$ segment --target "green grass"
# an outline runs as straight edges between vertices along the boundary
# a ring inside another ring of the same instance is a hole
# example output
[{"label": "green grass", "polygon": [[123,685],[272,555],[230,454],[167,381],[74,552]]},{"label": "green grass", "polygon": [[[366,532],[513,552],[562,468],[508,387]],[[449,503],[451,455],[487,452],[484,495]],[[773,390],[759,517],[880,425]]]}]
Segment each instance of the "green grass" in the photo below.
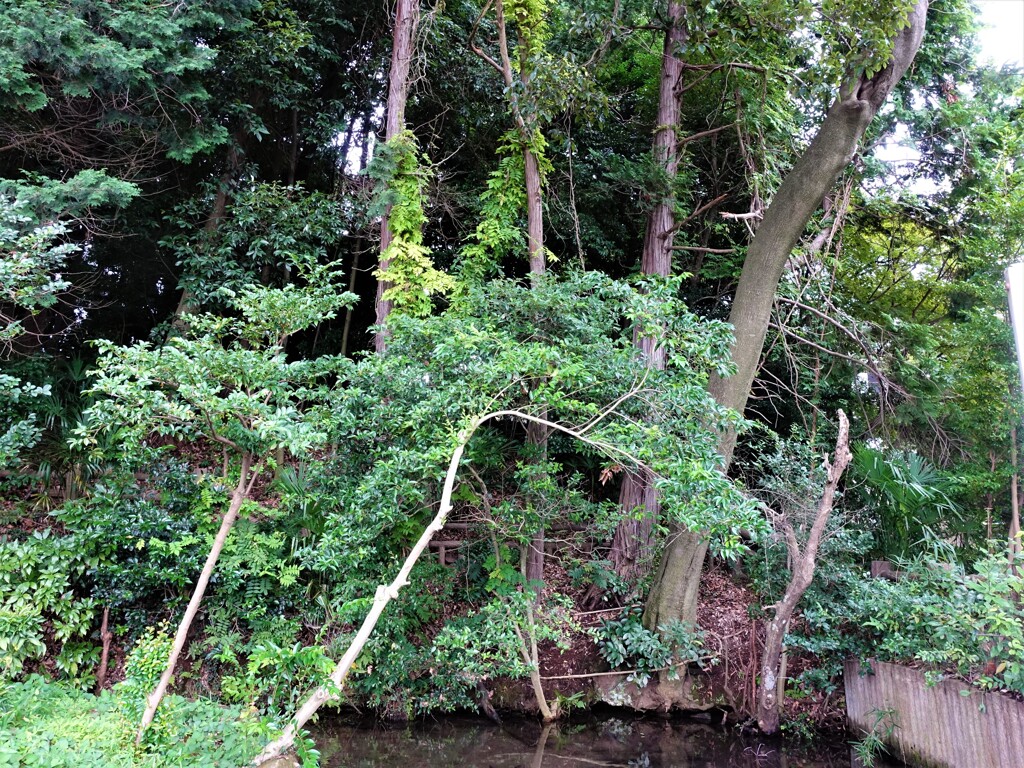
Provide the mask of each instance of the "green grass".
[{"label": "green grass", "polygon": [[208,767],[235,768],[247,764],[265,743],[268,729],[257,717],[244,717],[237,708],[228,708],[206,700],[190,701],[173,695],[164,700],[159,717],[149,732],[143,750],[134,746],[134,725],[125,717],[122,693],[105,692],[99,697],[38,677],[33,677],[24,682],[0,685],[0,768],[54,768],[65,766],[80,768],[119,768]]}]

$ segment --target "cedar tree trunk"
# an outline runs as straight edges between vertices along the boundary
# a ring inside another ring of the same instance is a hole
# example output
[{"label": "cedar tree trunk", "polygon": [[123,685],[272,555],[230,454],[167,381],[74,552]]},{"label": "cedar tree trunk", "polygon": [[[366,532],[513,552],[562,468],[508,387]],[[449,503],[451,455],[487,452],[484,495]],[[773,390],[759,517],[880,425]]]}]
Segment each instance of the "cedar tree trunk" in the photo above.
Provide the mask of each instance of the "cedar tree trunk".
[{"label": "cedar tree trunk", "polygon": [[[390,141],[404,129],[404,116],[408,93],[410,66],[414,51],[414,42],[420,14],[420,0],[397,0],[395,21],[393,31],[393,44],[389,83],[385,140]],[[392,309],[392,301],[383,299],[383,294],[392,286],[386,282],[378,280],[375,304],[376,312],[376,323],[379,328],[375,336],[375,349],[378,354],[386,349],[388,335],[385,329],[386,321]],[[388,221],[390,209],[384,213],[381,224],[381,271],[386,270],[390,264],[382,256],[392,241]]]},{"label": "cedar tree trunk", "polygon": [[[666,196],[655,205],[648,217],[641,263],[641,274],[667,276],[671,273],[673,236],[675,227],[673,187],[678,168],[677,137],[676,129],[680,118],[680,101],[677,88],[682,72],[682,62],[677,53],[687,38],[683,22],[684,4],[678,0],[669,3],[661,67],[658,108],[653,146],[654,159],[664,168],[668,188]],[[660,509],[660,503],[649,473],[626,473],[623,479],[619,501],[622,517],[616,528],[609,556],[617,575],[631,582],[642,576],[654,523]],[[635,341],[648,367],[657,370],[665,370],[667,353],[657,337],[636,337]]]}]

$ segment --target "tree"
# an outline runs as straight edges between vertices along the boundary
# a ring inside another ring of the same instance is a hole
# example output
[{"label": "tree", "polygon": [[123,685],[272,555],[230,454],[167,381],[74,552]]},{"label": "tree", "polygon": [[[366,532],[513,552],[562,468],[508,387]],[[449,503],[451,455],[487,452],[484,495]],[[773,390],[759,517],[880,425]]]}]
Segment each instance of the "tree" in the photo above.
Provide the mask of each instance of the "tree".
[{"label": "tree", "polygon": [[[673,0],[668,3],[658,96],[658,108],[655,123],[653,149],[655,162],[663,168],[669,194],[655,203],[648,216],[640,267],[641,275],[671,275],[676,203],[673,194],[679,157],[677,128],[680,121],[680,101],[679,88],[683,70],[680,49],[686,38],[683,2]],[[617,527],[609,555],[617,574],[632,581],[640,574],[643,559],[647,557],[653,524],[658,519],[660,506],[652,478],[630,472],[623,477],[619,500],[624,519]],[[666,351],[658,335],[647,337],[637,337],[635,341],[649,367],[663,371],[666,365]]]},{"label": "tree", "polygon": [[295,263],[308,287],[289,285],[282,288],[247,287],[229,302],[240,317],[190,316],[190,337],[175,337],[159,348],[147,343],[124,347],[100,341],[100,361],[91,393],[100,398],[87,414],[87,422],[76,430],[73,447],[95,447],[99,433],[118,429],[127,455],[143,446],[148,438],[156,435],[191,441],[205,439],[222,448],[227,479],[230,460],[237,462],[238,479],[194,591],[178,627],[165,670],[148,700],[135,740],[140,744],[166,691],[222,549],[262,469],[280,446],[296,454],[326,439],[321,419],[315,417],[328,392],[325,379],[337,373],[340,361],[334,357],[286,362],[282,349],[288,336],[331,315],[355,297],[335,290],[327,267],[306,262]]},{"label": "tree", "polygon": [[[297,735],[324,703],[338,699],[346,679],[388,604],[398,598],[400,589],[408,584],[412,569],[434,535],[444,527],[448,515],[452,510],[452,495],[457,474],[469,441],[483,424],[496,419],[520,419],[530,422],[538,422],[546,429],[560,431],[601,451],[617,461],[630,460],[629,456],[613,446],[589,438],[587,426],[579,431],[517,411],[496,411],[475,417],[458,435],[457,442],[450,458],[437,513],[423,531],[390,584],[379,586],[372,601],[372,605],[355,636],[325,683],[317,687],[298,709],[279,737],[267,745],[253,762],[258,766],[276,758],[293,747]],[[537,697],[546,721],[553,720],[558,712],[549,709],[541,690]],[[531,677],[535,690],[541,687],[539,675],[534,667]]]},{"label": "tree", "polygon": [[[521,154],[527,219],[526,237],[531,285],[536,285],[547,269],[547,253],[544,244],[542,184],[544,141],[539,122],[539,102],[536,90],[531,84],[545,40],[547,0],[512,0],[507,5],[517,30],[518,70],[514,70],[510,52],[504,0],[494,0],[495,20],[498,42],[498,60],[487,54],[474,41],[476,28],[492,3],[486,4],[475,24],[470,43],[474,52],[499,72],[503,78],[507,100],[515,125],[514,131]],[[545,531],[543,525],[536,532],[525,553],[527,581],[538,582],[543,579]],[[542,463],[546,457],[547,430],[540,422],[530,422],[528,426],[528,442]]]},{"label": "tree", "polygon": [[[743,412],[760,359],[776,290],[789,258],[809,220],[852,157],[863,134],[893,88],[911,64],[923,38],[928,2],[920,0],[900,22],[903,26],[883,54],[868,52],[876,58],[852,67],[813,140],[790,171],[768,207],[747,252],[729,316],[736,333],[732,354],[737,373],[728,377],[714,377],[709,388],[721,405]],[[697,589],[707,545],[698,531],[676,530],[669,540],[645,610],[645,623],[649,628],[673,617],[692,621],[695,616]],[[736,441],[735,430],[728,430],[722,435],[721,452],[726,468],[731,461]]]},{"label": "tree", "polygon": [[[410,70],[420,13],[420,0],[397,0],[393,30],[392,52],[386,111],[385,143],[394,146],[405,129],[405,110],[409,87]],[[388,205],[381,222],[381,252],[376,299],[376,323],[378,330],[375,336],[375,349],[380,354],[386,347],[386,320],[394,305],[388,293],[392,283],[387,278],[392,259],[389,249],[393,234],[390,224],[391,205]],[[415,163],[415,149],[405,151],[412,153]]]},{"label": "tree", "polygon": [[834,504],[835,497],[841,477],[852,457],[849,447],[849,421],[841,409],[838,413],[838,433],[833,460],[824,459],[823,466],[826,476],[822,495],[813,514],[805,541],[801,545],[796,528],[806,529],[807,519],[800,520],[783,506],[770,512],[777,529],[781,529],[789,557],[791,576],[782,598],[773,608],[775,616],[768,622],[761,662],[758,689],[757,721],[762,733],[773,734],[778,730],[780,710],[785,689],[784,674],[780,669],[784,642],[797,606],[814,577],[818,553]]}]

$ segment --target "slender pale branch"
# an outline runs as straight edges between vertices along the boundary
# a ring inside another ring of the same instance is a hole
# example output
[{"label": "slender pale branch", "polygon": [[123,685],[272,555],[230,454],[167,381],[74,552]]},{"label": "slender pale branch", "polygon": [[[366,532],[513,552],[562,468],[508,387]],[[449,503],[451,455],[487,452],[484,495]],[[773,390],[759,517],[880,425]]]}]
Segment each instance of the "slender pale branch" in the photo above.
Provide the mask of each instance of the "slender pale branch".
[{"label": "slender pale branch", "polygon": [[478,428],[487,421],[508,417],[535,423],[571,436],[604,452],[616,454],[641,467],[640,462],[625,451],[586,436],[587,427],[576,430],[554,422],[516,410],[498,410],[474,419],[460,434],[445,477],[438,512],[426,527],[407,557],[394,580],[388,585],[378,586],[369,612],[351,644],[329,677],[329,682],[319,686],[298,709],[278,739],[270,743],[253,761],[253,766],[259,766],[279,756],[292,747],[296,736],[325,702],[337,700],[353,665],[369,639],[387,604],[397,597],[401,588],[409,584],[409,574],[434,535],[443,528],[452,508],[451,499],[457,474],[466,446]]},{"label": "slender pale branch", "polygon": [[251,455],[245,454],[242,459],[238,484],[235,489],[228,509],[225,514],[184,615],[176,632],[168,662],[157,685],[147,699],[147,705],[140,722],[136,736],[136,745],[141,744],[146,730],[153,721],[158,707],[166,692],[180,654],[184,647],[191,624],[199,608],[207,586],[212,575],[221,551],[226,541],[243,502],[252,486],[249,475],[251,463]]}]

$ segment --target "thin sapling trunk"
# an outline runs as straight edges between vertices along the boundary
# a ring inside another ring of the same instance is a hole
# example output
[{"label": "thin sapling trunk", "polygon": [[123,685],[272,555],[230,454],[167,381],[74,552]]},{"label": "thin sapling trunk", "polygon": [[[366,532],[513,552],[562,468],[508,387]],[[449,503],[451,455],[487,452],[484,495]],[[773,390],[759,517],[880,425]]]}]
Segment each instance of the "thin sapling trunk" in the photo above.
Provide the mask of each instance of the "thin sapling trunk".
[{"label": "thin sapling trunk", "polygon": [[136,745],[141,744],[146,730],[152,722],[173,675],[177,661],[184,647],[191,624],[198,611],[207,586],[212,575],[218,559],[243,503],[251,491],[256,474],[252,469],[253,458],[251,454],[245,453],[242,458],[238,484],[233,491],[228,510],[225,514],[184,615],[181,620],[176,633],[167,665],[157,685],[147,699],[147,705],[140,722],[136,737]]},{"label": "thin sapling trunk", "polygon": [[782,511],[776,515],[784,536],[791,565],[791,577],[781,600],[774,608],[776,614],[768,624],[765,645],[762,656],[758,693],[757,716],[759,728],[766,734],[773,734],[778,730],[784,686],[782,664],[784,656],[784,641],[797,605],[812,582],[816,567],[819,547],[834,504],[835,495],[842,475],[852,458],[849,446],[849,424],[845,414],[841,409],[838,413],[839,429],[833,460],[824,459],[826,482],[807,541],[801,549],[792,523]]}]

